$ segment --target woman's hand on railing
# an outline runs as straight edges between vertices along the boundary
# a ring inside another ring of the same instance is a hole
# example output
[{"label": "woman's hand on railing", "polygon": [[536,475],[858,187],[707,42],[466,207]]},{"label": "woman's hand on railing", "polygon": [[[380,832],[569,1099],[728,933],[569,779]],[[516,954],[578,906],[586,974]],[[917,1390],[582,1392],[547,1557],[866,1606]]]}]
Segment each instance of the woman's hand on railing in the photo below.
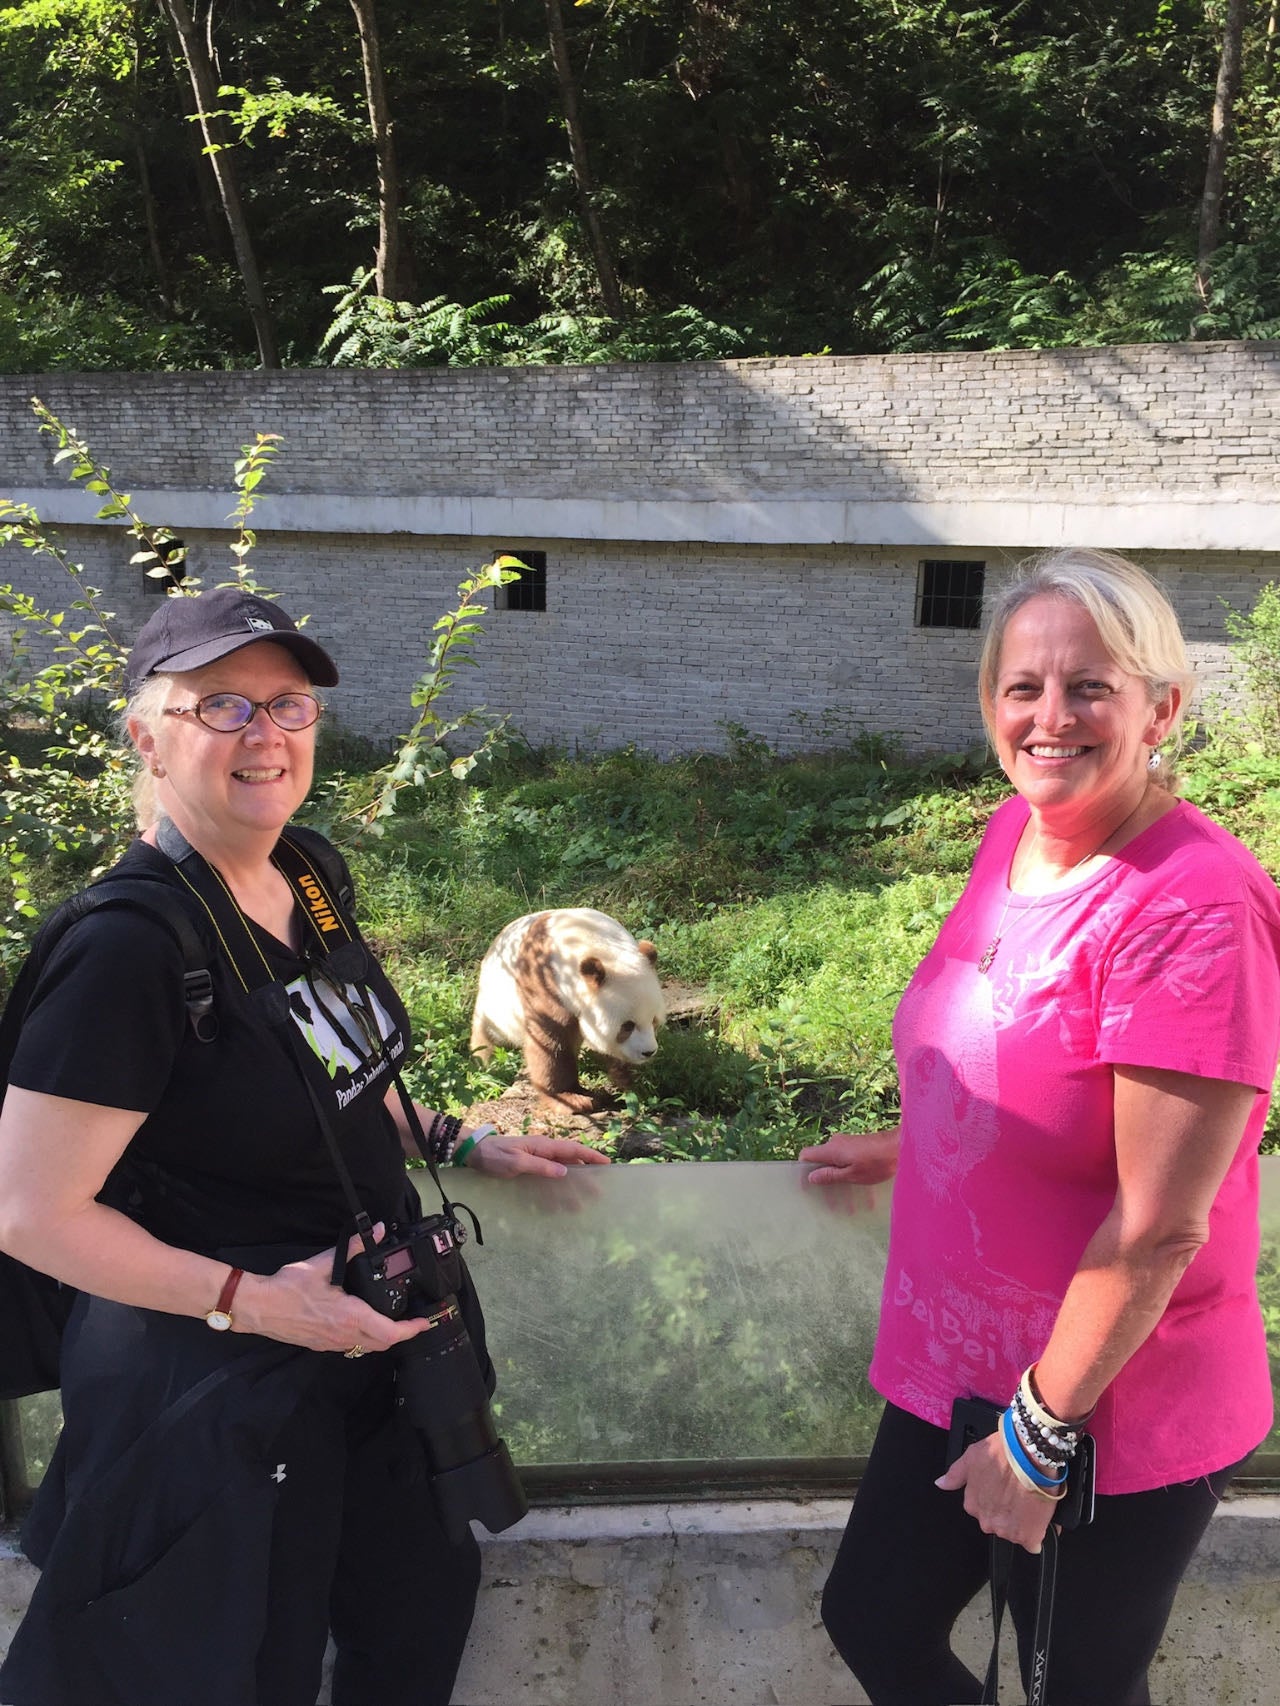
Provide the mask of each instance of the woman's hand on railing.
[{"label": "woman's hand on railing", "polygon": [[861,1184],[866,1185],[881,1183],[893,1177],[897,1169],[900,1147],[901,1127],[864,1134],[836,1133],[820,1144],[807,1146],[800,1151],[797,1159],[814,1167],[804,1180],[807,1185]]},{"label": "woman's hand on railing", "polygon": [[573,1167],[609,1164],[610,1157],[572,1139],[554,1138],[541,1133],[503,1134],[494,1132],[466,1154],[464,1165],[494,1177],[510,1177],[531,1174],[560,1179]]}]

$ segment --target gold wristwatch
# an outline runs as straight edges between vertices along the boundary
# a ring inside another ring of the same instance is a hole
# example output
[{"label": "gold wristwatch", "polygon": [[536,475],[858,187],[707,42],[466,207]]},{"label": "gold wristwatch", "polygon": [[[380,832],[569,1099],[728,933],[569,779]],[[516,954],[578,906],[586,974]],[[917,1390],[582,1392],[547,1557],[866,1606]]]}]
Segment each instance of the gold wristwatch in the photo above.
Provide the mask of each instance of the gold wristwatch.
[{"label": "gold wristwatch", "polygon": [[232,1301],[244,1271],[238,1268],[232,1268],[221,1290],[215,1307],[206,1313],[204,1319],[210,1328],[219,1332],[229,1331],[233,1325],[233,1318],[230,1312]]}]

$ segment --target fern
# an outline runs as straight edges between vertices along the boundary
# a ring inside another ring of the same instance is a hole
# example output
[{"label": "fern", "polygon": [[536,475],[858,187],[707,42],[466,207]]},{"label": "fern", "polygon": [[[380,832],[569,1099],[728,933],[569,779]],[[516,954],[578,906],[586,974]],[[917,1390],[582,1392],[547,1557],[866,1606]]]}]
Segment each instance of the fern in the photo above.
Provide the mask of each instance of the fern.
[{"label": "fern", "polygon": [[490,317],[510,302],[509,295],[496,295],[466,307],[440,296],[418,306],[372,296],[373,270],[359,268],[348,285],[326,287],[325,293],[339,298],[332,320],[319,345],[319,354],[329,353],[329,365],[396,368],[441,365],[551,365],[627,361],[684,361],[720,359],[745,351],[752,334],[718,323],[689,305],[624,321],[564,311],[543,315],[523,326]]}]

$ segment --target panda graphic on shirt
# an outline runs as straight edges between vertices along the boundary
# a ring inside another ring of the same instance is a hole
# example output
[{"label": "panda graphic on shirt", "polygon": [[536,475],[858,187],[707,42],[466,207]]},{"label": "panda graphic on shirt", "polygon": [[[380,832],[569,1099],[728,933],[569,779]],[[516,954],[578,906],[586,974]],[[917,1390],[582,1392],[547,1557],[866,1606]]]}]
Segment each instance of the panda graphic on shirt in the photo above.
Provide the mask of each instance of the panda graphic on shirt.
[{"label": "panda graphic on shirt", "polygon": [[395,1021],[373,991],[366,986],[336,980],[311,969],[284,985],[290,1016],[311,1052],[319,1059],[333,1085],[339,1109],[347,1106],[370,1085],[387,1074],[404,1048],[404,1039]]}]

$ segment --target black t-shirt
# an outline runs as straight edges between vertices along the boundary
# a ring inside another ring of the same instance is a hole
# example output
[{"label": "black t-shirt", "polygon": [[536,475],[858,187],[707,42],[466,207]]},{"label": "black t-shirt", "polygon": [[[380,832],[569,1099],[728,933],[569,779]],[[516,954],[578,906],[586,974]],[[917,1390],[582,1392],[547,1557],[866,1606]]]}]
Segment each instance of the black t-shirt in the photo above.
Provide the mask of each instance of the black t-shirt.
[{"label": "black t-shirt", "polygon": [[[289,1040],[265,1023],[222,950],[209,951],[218,1034],[209,1044],[195,1038],[185,1012],[182,951],[165,925],[144,914],[108,907],[80,920],[56,943],[28,1009],[10,1071],[10,1083],[29,1090],[145,1113],[145,1119],[101,1194],[167,1243],[206,1254],[262,1245],[325,1248],[351,1229],[351,1214]],[[308,961],[255,925],[252,937],[290,996],[291,1021],[310,1048],[310,1080],[326,1108],[361,1204],[376,1219],[401,1219],[408,1193],[403,1153],[384,1098],[406,1054],[410,1032],[405,1010],[371,955],[358,991],[385,1041],[376,1057]],[[165,855],[137,840],[111,875],[141,870],[180,882]]]}]

